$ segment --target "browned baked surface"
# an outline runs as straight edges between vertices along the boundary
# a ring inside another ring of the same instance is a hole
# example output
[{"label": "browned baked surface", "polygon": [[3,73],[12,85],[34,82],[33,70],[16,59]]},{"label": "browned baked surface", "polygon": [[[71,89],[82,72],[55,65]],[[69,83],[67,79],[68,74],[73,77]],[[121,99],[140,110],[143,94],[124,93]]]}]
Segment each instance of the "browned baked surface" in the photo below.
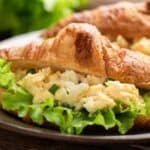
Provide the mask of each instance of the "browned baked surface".
[{"label": "browned baked surface", "polygon": [[30,44],[26,46],[21,48],[2,50],[0,52],[0,57],[5,57],[13,63],[13,67],[18,68],[25,68],[23,67],[30,68],[37,67],[39,68],[49,66],[56,67],[62,69],[71,69],[81,73],[87,74],[91,74],[100,77],[103,81],[107,78],[112,78],[124,82],[128,83],[132,83],[139,87],[144,88],[150,89],[150,56],[145,55],[140,53],[131,51],[127,49],[121,49],[112,45],[109,40],[102,36],[99,32],[94,26],[87,24],[70,24],[60,31],[58,35],[53,39],[47,40],[40,44]]},{"label": "browned baked surface", "polygon": [[47,30],[43,33],[43,37],[48,38],[55,36],[62,28],[71,23],[87,23],[95,25],[102,33],[109,36],[110,37],[114,37],[118,35],[122,35],[127,38],[133,38],[142,37],[147,36],[145,37],[150,37],[150,2],[146,2],[138,3],[122,2],[108,6],[101,6],[93,10],[86,11],[80,12],[82,13],[77,13],[72,16],[65,19],[61,21],[53,27]]}]

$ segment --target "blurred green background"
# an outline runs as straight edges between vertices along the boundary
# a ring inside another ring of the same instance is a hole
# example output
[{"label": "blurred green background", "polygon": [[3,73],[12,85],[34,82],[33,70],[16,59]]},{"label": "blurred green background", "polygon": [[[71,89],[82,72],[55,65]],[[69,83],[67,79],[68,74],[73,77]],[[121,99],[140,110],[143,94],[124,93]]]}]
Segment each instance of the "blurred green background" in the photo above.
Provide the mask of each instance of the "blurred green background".
[{"label": "blurred green background", "polygon": [[35,30],[38,30],[47,27],[51,26],[56,23],[56,22],[62,18],[67,16],[73,13],[73,11],[82,9],[82,8],[86,7],[88,3],[91,0],[0,0],[0,37],[1,39],[18,34]]}]

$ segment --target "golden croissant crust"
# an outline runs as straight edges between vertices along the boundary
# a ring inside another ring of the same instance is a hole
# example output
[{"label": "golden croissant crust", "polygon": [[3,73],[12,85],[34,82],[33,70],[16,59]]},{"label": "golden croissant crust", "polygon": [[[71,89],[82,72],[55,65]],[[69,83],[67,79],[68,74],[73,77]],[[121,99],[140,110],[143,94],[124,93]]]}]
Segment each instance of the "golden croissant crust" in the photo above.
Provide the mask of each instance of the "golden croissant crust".
[{"label": "golden croissant crust", "polygon": [[0,57],[5,57],[12,62],[14,68],[40,68],[50,66],[62,69],[70,69],[86,74],[91,74],[99,77],[103,79],[110,78],[118,80],[122,82],[132,83],[139,87],[144,88],[150,89],[150,57],[140,53],[131,51],[127,49],[123,49],[113,46],[110,41],[100,34],[96,27],[88,24],[75,24],[75,23],[67,26],[59,32],[57,36],[53,39],[46,40],[42,43],[32,43],[26,46],[19,48],[14,48],[2,50],[0,52]]}]

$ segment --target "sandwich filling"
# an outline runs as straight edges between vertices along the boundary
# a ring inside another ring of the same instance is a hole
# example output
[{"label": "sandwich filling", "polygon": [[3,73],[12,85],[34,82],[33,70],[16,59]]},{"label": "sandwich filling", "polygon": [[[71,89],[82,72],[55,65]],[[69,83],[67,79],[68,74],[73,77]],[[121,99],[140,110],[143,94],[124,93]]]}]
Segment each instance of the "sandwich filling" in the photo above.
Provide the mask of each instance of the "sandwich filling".
[{"label": "sandwich filling", "polygon": [[83,132],[85,127],[95,125],[104,127],[107,130],[111,128],[117,127],[120,134],[124,134],[133,127],[136,118],[141,115],[149,115],[150,101],[150,95],[149,91],[141,93],[138,88],[137,88],[132,84],[123,83],[109,79],[103,83],[99,78],[91,75],[83,75],[78,73],[71,70],[60,71],[56,71],[51,68],[36,69],[24,70],[18,70],[12,73],[10,65],[5,59],[0,59],[0,86],[2,90],[1,103],[2,107],[4,110],[17,112],[18,117],[23,118],[27,118],[31,119],[35,123],[41,125],[48,122],[57,126],[60,128],[61,132],[72,134],[79,134]]},{"label": "sandwich filling", "polygon": [[120,35],[119,34],[113,43],[121,48],[126,48],[130,49],[134,51],[137,51],[143,53],[147,55],[150,55],[150,38],[144,37],[139,38],[130,40],[128,40],[124,37]]}]

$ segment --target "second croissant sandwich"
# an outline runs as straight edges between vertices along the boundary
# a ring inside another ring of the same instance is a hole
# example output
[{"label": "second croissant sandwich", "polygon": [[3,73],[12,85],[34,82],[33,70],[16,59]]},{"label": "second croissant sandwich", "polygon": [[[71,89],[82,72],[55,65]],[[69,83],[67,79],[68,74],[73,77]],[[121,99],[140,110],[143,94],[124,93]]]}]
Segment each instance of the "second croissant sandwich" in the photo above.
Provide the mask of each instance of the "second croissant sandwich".
[{"label": "second croissant sandwich", "polygon": [[106,35],[112,39],[114,39],[116,36],[121,35],[126,38],[133,39],[144,37],[150,38],[150,3],[149,1],[145,2],[144,1],[139,3],[125,2],[120,2],[115,4],[104,6],[99,6],[98,8],[81,12],[74,14],[71,16],[62,20],[51,28],[47,30],[43,33],[43,37],[48,38],[55,36],[62,28],[71,23],[88,23],[94,25],[105,35]]}]

